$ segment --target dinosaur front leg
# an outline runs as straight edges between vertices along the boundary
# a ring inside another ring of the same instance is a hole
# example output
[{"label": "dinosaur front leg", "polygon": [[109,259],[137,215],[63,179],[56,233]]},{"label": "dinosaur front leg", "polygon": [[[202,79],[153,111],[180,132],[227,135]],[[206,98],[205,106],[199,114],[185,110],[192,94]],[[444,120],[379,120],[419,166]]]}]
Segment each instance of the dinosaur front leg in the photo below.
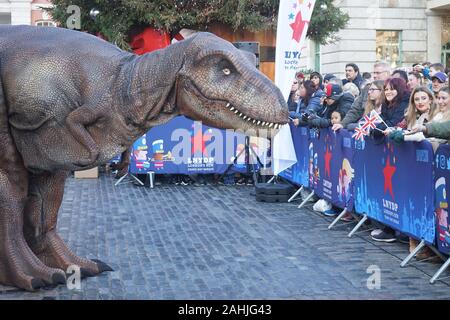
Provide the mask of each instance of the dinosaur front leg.
[{"label": "dinosaur front leg", "polygon": [[63,171],[52,173],[45,173],[37,175],[30,175],[30,187],[29,195],[25,210],[25,237],[31,249],[44,264],[50,267],[66,270],[70,265],[76,265],[80,267],[82,276],[92,276],[107,271],[112,271],[112,269],[104,263],[100,261],[93,261],[79,257],[69,249],[65,243],[56,232],[57,218],[59,209],[63,198],[64,186],[68,173]]},{"label": "dinosaur front leg", "polygon": [[81,160],[75,165],[83,166],[87,166],[94,163],[98,159],[100,151],[98,146],[88,131],[87,132],[86,126],[90,125],[96,122],[101,116],[94,112],[93,109],[87,106],[82,106],[72,112],[67,116],[66,120],[66,124],[69,130],[76,140],[86,147],[89,153],[89,158],[85,160]]}]

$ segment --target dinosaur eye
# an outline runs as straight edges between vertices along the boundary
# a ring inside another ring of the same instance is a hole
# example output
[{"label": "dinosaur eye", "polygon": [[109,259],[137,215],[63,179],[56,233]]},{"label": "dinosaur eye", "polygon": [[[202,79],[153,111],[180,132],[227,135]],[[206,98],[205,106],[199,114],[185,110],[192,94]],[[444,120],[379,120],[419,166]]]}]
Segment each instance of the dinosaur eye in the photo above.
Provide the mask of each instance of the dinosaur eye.
[{"label": "dinosaur eye", "polygon": [[231,74],[231,70],[229,68],[225,68],[222,70],[224,74],[228,76],[229,75]]}]

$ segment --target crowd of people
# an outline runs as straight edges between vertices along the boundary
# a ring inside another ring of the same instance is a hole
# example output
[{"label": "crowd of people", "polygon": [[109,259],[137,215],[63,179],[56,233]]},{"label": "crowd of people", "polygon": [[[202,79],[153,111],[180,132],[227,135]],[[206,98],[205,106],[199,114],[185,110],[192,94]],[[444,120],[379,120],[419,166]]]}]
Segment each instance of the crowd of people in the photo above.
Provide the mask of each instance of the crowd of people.
[{"label": "crowd of people", "polygon": [[[421,141],[427,138],[432,144],[435,150],[440,143],[448,143],[450,136],[450,104],[449,71],[440,63],[424,63],[412,65],[409,70],[403,69],[392,70],[390,65],[385,62],[378,62],[374,64],[372,73],[364,72],[363,74],[355,63],[348,63],[345,67],[345,79],[340,79],[331,73],[323,76],[317,72],[310,73],[309,79],[302,73],[297,73],[293,82],[288,102],[291,120],[295,126],[307,126],[311,128],[325,128],[329,127],[336,131],[343,129],[354,130],[363,118],[375,110],[384,121],[378,125],[378,129],[371,132],[371,138],[381,140],[390,139],[397,143],[402,143],[406,141]],[[381,226],[370,233],[374,241],[393,242],[398,241],[409,242],[411,251],[417,246],[417,242],[389,228]],[[323,213],[328,216],[338,215],[338,208],[334,208],[323,200],[316,197],[311,201],[316,201],[321,206],[315,206]],[[354,217],[351,212],[341,218],[345,221],[351,221]],[[424,252],[421,256],[426,257],[430,256],[432,252]]]}]

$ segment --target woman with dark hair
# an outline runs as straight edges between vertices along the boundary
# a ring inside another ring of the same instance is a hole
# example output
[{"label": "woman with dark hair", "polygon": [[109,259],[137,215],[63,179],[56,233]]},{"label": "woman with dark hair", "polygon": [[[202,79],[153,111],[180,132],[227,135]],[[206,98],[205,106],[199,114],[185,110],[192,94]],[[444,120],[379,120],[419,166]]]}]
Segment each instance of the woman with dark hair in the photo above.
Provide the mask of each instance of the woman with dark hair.
[{"label": "woman with dark hair", "polygon": [[321,94],[317,91],[312,81],[306,80],[300,85],[299,92],[300,99],[299,99],[296,110],[290,112],[290,117],[294,119],[294,124],[299,125],[302,113],[316,113],[321,107],[321,100],[323,93],[320,89]]},{"label": "woman with dark hair", "polygon": [[404,119],[405,112],[409,104],[410,92],[404,79],[391,77],[385,81],[384,88],[384,98],[382,104],[380,117],[385,121],[377,126],[379,130],[373,130],[375,137],[379,137],[383,134],[379,131],[384,131],[384,135],[388,135],[392,130],[396,126]]},{"label": "woman with dark hair", "polygon": [[325,89],[324,88],[323,85],[323,79],[322,75],[318,72],[315,71],[310,74],[310,80],[312,81],[314,88],[315,86],[316,91]]}]

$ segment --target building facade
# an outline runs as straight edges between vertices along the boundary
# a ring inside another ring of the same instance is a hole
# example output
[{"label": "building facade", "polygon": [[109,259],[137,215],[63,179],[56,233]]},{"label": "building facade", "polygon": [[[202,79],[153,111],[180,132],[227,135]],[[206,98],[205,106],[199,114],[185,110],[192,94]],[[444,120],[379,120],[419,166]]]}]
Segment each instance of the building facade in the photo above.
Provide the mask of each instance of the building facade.
[{"label": "building facade", "polygon": [[51,18],[42,8],[47,8],[51,6],[50,1],[46,0],[0,0],[0,24],[6,24],[19,25],[23,24],[28,25],[49,26],[53,26],[55,25]]},{"label": "building facade", "polygon": [[336,0],[335,4],[348,14],[350,18],[347,27],[338,33],[339,40],[333,44],[325,45],[318,45],[310,40],[303,52],[302,68],[318,70],[322,73],[333,73],[343,78],[346,63],[351,62],[358,64],[362,72],[372,72],[374,62],[381,60],[389,62],[393,68],[408,67],[417,62],[442,62],[450,68],[450,0]]}]

